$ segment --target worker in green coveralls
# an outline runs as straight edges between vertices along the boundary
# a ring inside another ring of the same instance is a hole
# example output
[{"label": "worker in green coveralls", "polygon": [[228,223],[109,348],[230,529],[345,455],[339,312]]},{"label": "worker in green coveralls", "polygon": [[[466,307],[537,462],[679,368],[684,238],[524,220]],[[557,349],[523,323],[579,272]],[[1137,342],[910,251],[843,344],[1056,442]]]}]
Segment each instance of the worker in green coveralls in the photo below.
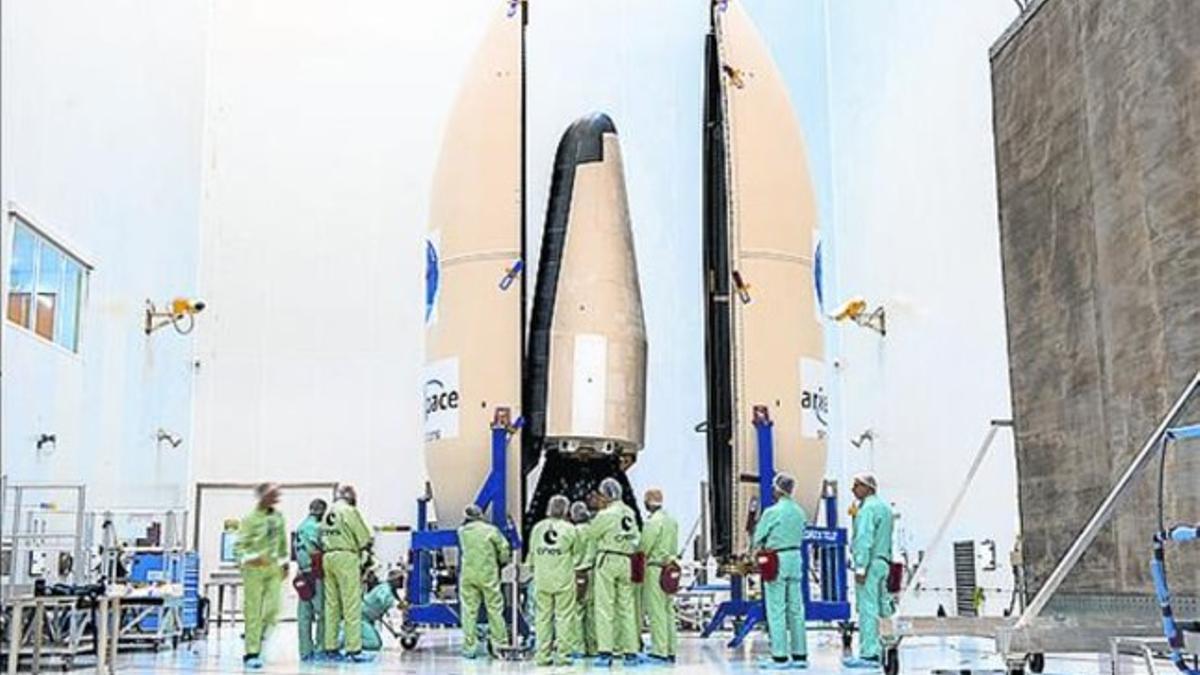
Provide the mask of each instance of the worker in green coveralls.
[{"label": "worker in green coveralls", "polygon": [[509,543],[497,527],[485,520],[483,511],[473,503],[464,510],[465,523],[457,530],[461,555],[461,570],[459,582],[460,619],[463,630],[463,658],[475,659],[478,655],[477,623],[481,605],[485,608],[492,652],[499,653],[500,648],[508,642],[507,628],[503,615],[504,603],[500,586],[500,570],[512,559]]},{"label": "worker in green coveralls", "polygon": [[243,612],[244,616],[244,664],[247,668],[258,669],[263,667],[261,652],[264,636],[277,622],[280,607],[282,582],[286,578],[288,549],[286,524],[282,515],[275,508],[279,500],[279,486],[273,483],[263,483],[255,489],[257,504],[254,510],[240,521],[235,550],[238,557],[244,590]]},{"label": "worker in green coveralls", "polygon": [[887,580],[891,565],[894,516],[891,507],[877,495],[878,486],[874,475],[865,473],[854,476],[852,490],[859,503],[854,519],[851,550],[855,575],[856,604],[860,637],[858,657],[844,660],[843,665],[850,668],[874,669],[881,667],[881,645],[879,635],[879,619],[890,616],[893,610],[891,597],[887,590]]},{"label": "worker in green coveralls", "polygon": [[306,575],[313,588],[313,595],[308,601],[300,600],[297,605],[297,619],[300,657],[303,662],[312,661],[316,655],[317,647],[323,640],[323,582],[314,569],[314,558],[321,554],[321,526],[328,504],[322,499],[314,499],[309,505],[309,514],[296,529],[296,557],[300,574]]},{"label": "worker in green coveralls", "polygon": [[[372,535],[357,507],[357,496],[353,486],[345,485],[338,488],[338,498],[325,516],[322,528],[322,536],[325,602],[324,631],[325,659],[330,660],[344,659],[356,662],[370,661],[371,657],[362,651],[362,592],[361,569],[362,556],[372,545]],[[338,656],[339,628],[345,637],[345,657]]]},{"label": "worker in green coveralls", "polygon": [[578,501],[571,505],[570,512],[571,520],[578,532],[578,543],[579,553],[576,565],[576,583],[577,599],[572,626],[573,657],[596,656],[595,620],[594,611],[594,580],[593,567],[595,559],[595,548],[591,533],[590,522],[592,515],[586,503]]},{"label": "worker in green coveralls", "polygon": [[774,551],[779,560],[775,579],[763,582],[771,655],[771,659],[760,662],[760,667],[775,670],[807,668],[807,647],[804,603],[801,586],[804,581],[803,572],[802,545],[808,518],[804,510],[792,497],[796,479],[785,473],[777,473],[772,484],[774,504],[763,512],[756,525],[751,546],[757,551]]},{"label": "worker in green coveralls", "polygon": [[575,647],[575,638],[572,623],[576,618],[576,591],[575,570],[580,557],[579,532],[567,519],[570,502],[565,496],[555,495],[548,501],[547,516],[535,526],[529,538],[529,562],[532,568],[535,605],[536,665],[568,665],[572,663],[571,654]]},{"label": "worker in green coveralls", "polygon": [[403,585],[404,575],[401,569],[393,569],[388,572],[386,580],[379,583],[367,593],[363,600],[362,615],[362,648],[367,651],[376,652],[382,650],[382,638],[377,625],[390,610],[396,605],[399,593]]},{"label": "worker in green coveralls", "polygon": [[611,667],[614,657],[624,656],[627,665],[636,665],[639,661],[639,630],[635,596],[636,589],[631,579],[631,558],[638,549],[640,537],[635,511],[621,501],[623,491],[619,482],[610,477],[600,482],[599,491],[605,505],[595,517],[590,528],[596,549],[595,578],[595,604],[597,651],[596,666]]},{"label": "worker in green coveralls", "polygon": [[640,546],[646,557],[646,575],[642,590],[643,603],[650,629],[650,642],[649,657],[656,661],[672,663],[676,660],[677,640],[676,612],[673,598],[662,589],[660,578],[666,565],[676,561],[678,549],[679,524],[663,507],[663,493],[657,489],[646,490],[643,503],[648,514],[642,532]]}]

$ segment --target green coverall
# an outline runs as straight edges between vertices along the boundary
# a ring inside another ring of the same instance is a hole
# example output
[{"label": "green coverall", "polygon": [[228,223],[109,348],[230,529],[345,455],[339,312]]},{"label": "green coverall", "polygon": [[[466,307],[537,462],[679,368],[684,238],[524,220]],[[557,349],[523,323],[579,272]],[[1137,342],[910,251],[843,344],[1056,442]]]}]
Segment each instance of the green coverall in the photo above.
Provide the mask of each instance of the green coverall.
[{"label": "green coverall", "polygon": [[536,525],[529,538],[529,560],[533,570],[535,610],[536,651],[535,658],[538,665],[549,665],[553,658],[560,664],[570,664],[570,654],[576,649],[576,639],[572,624],[576,618],[576,599],[575,568],[581,556],[581,542],[576,527],[562,518],[546,518]]},{"label": "green coverall", "polygon": [[583,655],[592,656],[596,655],[596,636],[594,606],[595,592],[595,580],[594,567],[596,556],[596,547],[592,532],[591,521],[575,525],[579,534],[577,546],[580,552],[576,567],[576,573],[587,577],[586,589],[581,599],[577,597],[572,628],[573,634],[574,651]]},{"label": "green coverall", "polygon": [[776,551],[779,559],[779,569],[775,580],[763,583],[772,658],[778,661],[807,656],[805,607],[802,593],[803,575],[802,545],[808,517],[803,508],[788,496],[783,496],[763,512],[755,528],[752,545],[756,549],[768,549]]},{"label": "green coverall", "polygon": [[496,651],[508,641],[507,627],[503,615],[504,603],[500,588],[500,569],[509,563],[511,556],[509,543],[495,526],[487,522],[476,520],[465,524],[458,529],[458,538],[461,551],[460,598],[460,621],[464,632],[463,651],[465,655],[474,656],[478,651],[477,631],[478,615],[482,603],[486,611],[491,647]]},{"label": "green coverall", "polygon": [[592,523],[596,549],[595,580],[595,621],[597,652],[601,655],[613,656],[638,653],[640,639],[639,619],[636,613],[635,589],[631,581],[631,555],[638,551],[639,537],[635,512],[621,501],[614,501],[599,512]]},{"label": "green coverall", "polygon": [[288,554],[287,530],[283,515],[273,509],[254,508],[256,509],[240,521],[236,546],[244,588],[244,600],[243,604],[245,651],[247,658],[260,655],[264,633],[275,625],[278,619],[281,600],[281,589],[284,573],[282,567],[286,562]]},{"label": "green coverall", "polygon": [[[297,618],[299,641],[299,651],[302,659],[312,655],[316,645],[323,641],[323,582],[318,578],[313,578],[314,596],[308,601],[299,601],[297,607]],[[312,554],[320,549],[321,523],[316,517],[310,515],[301,522],[296,532],[297,540],[296,556],[300,573],[312,574]]]},{"label": "green coverall", "polygon": [[338,648],[339,623],[345,636],[345,646],[347,654],[356,654],[362,650],[362,587],[360,571],[361,553],[371,544],[371,533],[357,508],[346,501],[339,500],[331,506],[325,517],[322,529],[324,584],[324,646],[326,651],[333,652]]},{"label": "green coverall", "polygon": [[396,603],[395,592],[391,584],[385,581],[378,584],[363,598],[362,617],[362,646],[365,651],[378,651],[382,649],[382,637],[375,625],[379,622]]},{"label": "green coverall", "polygon": [[865,576],[865,582],[856,584],[856,598],[860,637],[860,657],[866,659],[879,659],[881,652],[879,633],[879,618],[890,616],[893,610],[891,597],[886,588],[886,584],[892,557],[893,513],[889,505],[876,495],[870,494],[862,501],[853,523],[852,554],[856,575]]},{"label": "green coverall", "polygon": [[666,658],[675,656],[677,651],[676,611],[673,598],[662,590],[660,579],[664,565],[675,560],[678,549],[678,536],[679,527],[677,521],[660,508],[651,513],[645,522],[641,538],[641,549],[646,555],[646,575],[643,587],[643,605],[647,614],[650,628],[650,655]]}]

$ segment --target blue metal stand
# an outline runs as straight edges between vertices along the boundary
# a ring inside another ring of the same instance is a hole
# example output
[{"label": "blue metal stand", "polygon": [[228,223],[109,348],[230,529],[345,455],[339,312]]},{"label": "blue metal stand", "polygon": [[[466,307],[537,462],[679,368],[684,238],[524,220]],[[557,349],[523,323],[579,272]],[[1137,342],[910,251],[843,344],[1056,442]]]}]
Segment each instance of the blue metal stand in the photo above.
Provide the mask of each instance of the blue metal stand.
[{"label": "blue metal stand", "polygon": [[[802,546],[803,570],[805,582],[801,584],[807,620],[827,622],[848,621],[851,615],[847,589],[847,530],[837,526],[837,496],[832,490],[827,490],[822,496],[826,522],[824,526],[808,526]],[[734,634],[727,646],[737,648],[758,624],[765,620],[765,606],[762,600],[749,600],[745,598],[746,582],[744,576],[735,574],[730,577],[730,600],[720,604],[715,615],[701,633],[704,638],[723,628],[726,620],[732,620],[735,627]],[[764,406],[755,406],[754,413],[759,471],[758,475],[760,512],[772,505],[774,500],[772,486],[775,476],[773,434],[773,424]],[[811,566],[816,561],[820,594],[818,598],[811,597]]]},{"label": "blue metal stand", "polygon": [[[428,518],[428,506],[431,496],[426,495],[417,499],[417,523],[412,533],[410,546],[411,568],[406,587],[406,598],[409,606],[406,611],[406,623],[414,625],[456,627],[460,626],[458,602],[433,601],[431,597],[434,589],[431,576],[434,552],[445,549],[457,548],[459,544],[456,530],[431,527]],[[521,545],[518,529],[507,518],[507,455],[508,437],[521,425],[519,420],[516,427],[510,425],[510,411],[506,408],[499,408],[491,427],[491,468],[474,502],[485,512],[491,507],[491,522],[500,529],[515,550],[519,550]]]},{"label": "blue metal stand", "polygon": [[[1151,574],[1160,608],[1163,630],[1169,648],[1168,655],[1177,670],[1185,675],[1200,675],[1200,668],[1195,667],[1194,656],[1186,654],[1187,641],[1182,627],[1176,618],[1172,605],[1172,598],[1168,583],[1165,548],[1168,543],[1194,542],[1200,539],[1200,523],[1194,524],[1180,524],[1169,527],[1162,523],[1163,530],[1155,534],[1151,564]],[[1164,462],[1169,442],[1188,439],[1200,439],[1200,424],[1167,429],[1159,451],[1165,455],[1159,460]],[[1160,521],[1162,509],[1161,499],[1162,486],[1160,477]]]}]

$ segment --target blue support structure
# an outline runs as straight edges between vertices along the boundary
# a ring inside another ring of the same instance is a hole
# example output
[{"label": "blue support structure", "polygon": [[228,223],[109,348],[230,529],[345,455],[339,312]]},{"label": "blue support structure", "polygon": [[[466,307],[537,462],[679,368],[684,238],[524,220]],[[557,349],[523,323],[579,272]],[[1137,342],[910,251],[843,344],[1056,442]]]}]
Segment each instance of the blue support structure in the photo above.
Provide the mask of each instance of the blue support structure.
[{"label": "blue support structure", "polygon": [[[848,537],[846,529],[837,526],[837,493],[828,488],[822,496],[825,518],[824,526],[808,526],[802,546],[805,582],[802,586],[807,621],[847,622],[851,615],[847,586],[847,553]],[[734,634],[727,646],[737,648],[758,624],[766,619],[763,600],[746,599],[746,581],[744,576],[735,574],[730,577],[730,600],[720,604],[713,618],[700,634],[703,638],[722,628],[727,620],[734,620]],[[772,505],[774,500],[772,487],[775,476],[773,426],[764,406],[756,406],[754,415],[759,471],[758,475],[760,512]],[[814,560],[817,566],[820,595],[813,599],[810,578]]]},{"label": "blue support structure", "polygon": [[[1181,622],[1177,620],[1172,604],[1172,597],[1168,582],[1165,549],[1167,544],[1200,541],[1200,524],[1179,524],[1169,527],[1162,523],[1162,479],[1160,473],[1159,500],[1160,525],[1163,529],[1155,534],[1153,541],[1153,553],[1151,561],[1151,575],[1160,609],[1163,630],[1168,646],[1168,657],[1182,675],[1200,675],[1194,656],[1186,653],[1187,642]],[[1166,429],[1160,452],[1164,454],[1159,460],[1165,462],[1169,441],[1192,440],[1200,439],[1200,424]]]},{"label": "blue support structure", "polygon": [[[410,571],[406,588],[406,623],[414,625],[456,627],[460,625],[458,603],[431,600],[434,589],[432,576],[434,552],[458,547],[457,531],[453,529],[439,529],[431,526],[428,520],[428,507],[431,497],[427,495],[417,500],[417,522],[411,536],[410,555]],[[502,408],[497,410],[491,429],[491,465],[488,475],[476,497],[475,504],[486,513],[491,507],[491,522],[501,530],[515,550],[521,546],[518,529],[507,519],[507,464],[506,457],[509,437],[520,425],[520,419],[515,427],[509,424],[509,410]]]}]

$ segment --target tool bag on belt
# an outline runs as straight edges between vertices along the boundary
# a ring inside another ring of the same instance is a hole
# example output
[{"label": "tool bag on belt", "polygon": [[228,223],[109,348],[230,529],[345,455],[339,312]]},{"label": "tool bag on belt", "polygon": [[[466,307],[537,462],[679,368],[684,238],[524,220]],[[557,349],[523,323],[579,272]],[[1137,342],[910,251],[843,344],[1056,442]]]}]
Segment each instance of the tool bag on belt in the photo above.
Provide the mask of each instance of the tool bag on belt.
[{"label": "tool bag on belt", "polygon": [[589,585],[589,570],[577,570],[575,573],[575,583],[576,599],[579,601],[583,601],[586,597]]},{"label": "tool bag on belt", "polygon": [[310,553],[311,565],[311,573],[316,580],[323,579],[323,551],[319,550],[315,550]]},{"label": "tool bag on belt", "polygon": [[312,600],[315,596],[316,590],[316,581],[311,572],[297,574],[293,579],[292,584],[298,595],[301,601],[307,602]]},{"label": "tool bag on belt", "polygon": [[755,554],[755,564],[761,576],[762,582],[768,582],[773,581],[778,577],[779,569],[779,557],[777,551],[770,549],[762,549]]},{"label": "tool bag on belt", "polygon": [[904,564],[900,562],[889,562],[889,568],[886,583],[886,588],[889,593],[899,593],[902,589],[904,570]]},{"label": "tool bag on belt", "polygon": [[662,591],[668,595],[673,595],[677,593],[681,584],[682,570],[679,564],[673,560],[662,565],[661,572],[659,578],[659,584]]},{"label": "tool bag on belt", "polygon": [[645,577],[646,561],[645,553],[640,551],[634,553],[629,556],[630,560],[630,565],[631,583],[638,584],[643,582]]}]

